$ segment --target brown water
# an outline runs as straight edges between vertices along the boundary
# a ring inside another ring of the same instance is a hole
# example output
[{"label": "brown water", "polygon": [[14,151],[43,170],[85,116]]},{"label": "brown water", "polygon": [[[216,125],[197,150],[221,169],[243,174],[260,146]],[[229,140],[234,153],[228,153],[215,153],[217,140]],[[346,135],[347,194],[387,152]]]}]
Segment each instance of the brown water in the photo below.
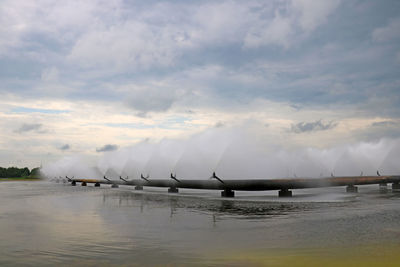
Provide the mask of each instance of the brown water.
[{"label": "brown water", "polygon": [[111,188],[104,186],[100,188],[75,186],[65,184],[43,181],[39,182],[0,182],[0,266],[82,265],[87,266],[110,265],[165,266],[206,265],[210,266],[281,265],[306,265],[319,256],[317,265],[323,259],[335,262],[341,259],[358,256],[367,258],[375,252],[378,256],[388,256],[382,252],[397,251],[400,244],[400,194],[392,193],[380,194],[377,186],[361,186],[358,194],[346,194],[344,188],[333,188],[314,190],[295,190],[293,198],[279,199],[276,192],[244,193],[238,192],[235,199],[220,199],[218,191],[183,190],[177,195],[166,194],[164,189],[146,189],[142,192],[135,191],[130,187]]}]

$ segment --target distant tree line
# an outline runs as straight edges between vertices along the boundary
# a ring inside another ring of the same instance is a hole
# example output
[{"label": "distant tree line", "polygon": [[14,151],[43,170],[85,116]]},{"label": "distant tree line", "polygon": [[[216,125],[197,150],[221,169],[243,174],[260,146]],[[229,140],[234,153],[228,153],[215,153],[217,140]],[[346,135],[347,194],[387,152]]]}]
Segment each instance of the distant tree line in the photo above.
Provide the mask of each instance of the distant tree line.
[{"label": "distant tree line", "polygon": [[15,167],[4,168],[0,167],[0,178],[15,178],[22,177],[35,176],[39,176],[40,169],[39,168],[35,168],[30,171],[27,167],[23,168],[19,168]]}]

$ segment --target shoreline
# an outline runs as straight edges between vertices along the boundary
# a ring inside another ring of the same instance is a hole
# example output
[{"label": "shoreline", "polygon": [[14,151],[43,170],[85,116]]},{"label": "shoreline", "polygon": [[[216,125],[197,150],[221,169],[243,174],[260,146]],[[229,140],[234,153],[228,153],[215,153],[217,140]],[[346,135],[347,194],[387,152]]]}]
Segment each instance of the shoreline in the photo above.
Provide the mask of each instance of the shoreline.
[{"label": "shoreline", "polygon": [[3,181],[39,181],[44,179],[41,178],[35,178],[31,177],[33,178],[27,177],[15,177],[13,178],[0,178],[0,182]]}]

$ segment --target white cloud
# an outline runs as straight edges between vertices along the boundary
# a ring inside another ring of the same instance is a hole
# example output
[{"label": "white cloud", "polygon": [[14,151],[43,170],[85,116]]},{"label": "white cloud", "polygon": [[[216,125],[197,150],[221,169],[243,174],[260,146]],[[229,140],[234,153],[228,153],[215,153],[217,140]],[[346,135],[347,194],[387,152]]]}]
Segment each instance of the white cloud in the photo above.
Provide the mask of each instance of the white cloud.
[{"label": "white cloud", "polygon": [[270,21],[261,21],[259,25],[255,24],[247,34],[244,41],[244,46],[247,48],[252,48],[261,46],[271,44],[281,45],[286,48],[290,46],[291,42],[290,38],[293,33],[293,27],[291,18],[286,17],[282,15],[276,10],[274,18]]},{"label": "white cloud", "polygon": [[13,4],[11,0],[11,2],[3,2],[0,6],[0,56],[6,52],[9,48],[13,48],[17,47],[21,45],[20,38],[22,34],[26,31],[29,26],[28,20],[31,16],[32,3],[26,2],[19,5]]},{"label": "white cloud", "polygon": [[326,22],[330,14],[338,7],[340,0],[320,1],[301,0],[297,1],[285,1],[281,8],[276,8],[271,19],[262,12],[254,15],[259,17],[251,26],[244,39],[244,46],[247,48],[252,48],[272,44],[282,46],[286,48],[301,40],[303,34],[308,34],[316,29],[320,25]]},{"label": "white cloud", "polygon": [[338,1],[321,2],[311,4],[307,1],[291,1],[264,3],[253,1],[246,4],[235,1],[225,1],[216,3],[190,4],[166,3],[150,4],[146,6],[128,6],[132,4],[119,1],[107,1],[99,0],[87,2],[77,1],[57,2],[46,0],[30,3],[19,1],[7,1],[0,10],[0,37],[0,53],[21,46],[28,46],[30,41],[35,44],[36,40],[25,40],[31,34],[43,34],[63,45],[62,53],[72,62],[86,68],[105,68],[128,72],[137,69],[147,69],[151,67],[164,67],[173,65],[178,57],[186,53],[192,53],[194,49],[232,45],[242,45],[247,48],[251,48],[273,44],[287,48],[298,38],[296,26],[299,22],[304,32],[310,32],[323,23],[337,5]]},{"label": "white cloud", "polygon": [[[398,116],[398,74],[393,61],[400,60],[398,37],[399,19],[388,20],[383,12],[370,19],[375,10],[366,9],[355,12],[348,7],[359,7],[359,2],[348,2],[330,1],[281,0],[271,1],[203,1],[194,3],[189,1],[149,1],[145,2],[96,0],[92,1],[64,1],[41,0],[33,1],[3,0],[0,9],[0,52],[1,66],[0,141],[7,151],[13,151],[13,145],[27,145],[36,141],[35,153],[51,153],[59,156],[62,144],[69,144],[73,148],[63,153],[79,152],[93,154],[96,148],[108,143],[122,147],[146,138],[159,139],[164,137],[185,136],[223,122],[225,126],[246,125],[247,120],[263,126],[255,131],[276,141],[279,137],[291,145],[321,146],[362,138],[353,127],[364,117],[386,116],[385,120]],[[319,119],[338,122],[337,126],[328,131],[293,136],[286,130],[299,121],[314,122]],[[26,107],[71,110],[62,114],[9,114],[9,105]],[[13,134],[13,130],[22,124],[37,123],[45,125],[46,133],[28,132],[35,135],[35,141],[29,140],[28,134]],[[382,3],[365,6],[383,5],[382,10],[391,4]],[[377,22],[387,21],[387,25],[381,28]],[[385,129],[373,136],[385,136]],[[183,122],[174,122],[173,117],[181,118]],[[337,24],[329,24],[332,16]],[[14,103],[6,103],[12,96]],[[364,131],[371,131],[362,124]]]},{"label": "white cloud", "polygon": [[[339,1],[331,1],[312,4],[308,1],[296,2],[287,2],[281,5],[251,3],[247,5],[232,1],[225,1],[220,3],[208,3],[199,5],[156,4],[144,10],[140,10],[128,19],[119,18],[110,26],[90,29],[76,41],[68,57],[71,61],[85,67],[107,67],[121,69],[147,69],[151,67],[162,67],[174,65],[179,56],[204,48],[232,45],[239,45],[249,48],[254,48],[267,45],[277,45],[287,48],[297,41],[303,32],[309,33],[326,21],[328,16],[338,5]],[[298,24],[300,24],[302,31],[298,31]]]},{"label": "white cloud", "polygon": [[55,67],[51,67],[53,68],[47,68],[43,70],[41,76],[41,80],[44,82],[54,82],[58,81],[59,76],[59,72],[57,68]]},{"label": "white cloud", "polygon": [[251,5],[244,5],[240,2],[224,1],[226,2],[207,4],[203,5],[198,8],[192,7],[193,16],[190,27],[187,30],[189,37],[196,46],[204,44],[209,45],[225,45],[228,43],[241,43],[246,32],[252,23],[257,23],[255,16],[258,12],[250,10]]},{"label": "white cloud", "polygon": [[123,5],[122,1],[117,0],[109,1],[100,0],[88,1],[84,1],[74,0],[62,2],[49,0],[25,1],[21,0],[3,0],[0,9],[0,55],[18,48],[24,47],[31,48],[32,45],[37,46],[40,42],[34,39],[33,34],[42,35],[52,40],[68,45],[81,35],[91,29],[95,29],[104,25],[110,23],[120,16]]},{"label": "white cloud", "polygon": [[215,4],[191,5],[159,4],[155,5],[150,8],[143,10],[126,20],[120,18],[110,27],[97,28],[89,31],[77,40],[68,57],[73,62],[85,67],[106,67],[122,69],[147,69],[151,67],[163,67],[172,65],[179,56],[185,53],[189,53],[194,49],[199,49],[210,46],[226,45],[232,43],[241,43],[246,29],[252,21],[252,16],[248,6],[227,1],[222,3]]},{"label": "white cloud", "polygon": [[380,42],[384,42],[389,41],[400,38],[400,18],[394,18],[396,19],[391,19],[387,25],[383,27],[377,28],[372,32],[372,37],[374,41]]},{"label": "white cloud", "polygon": [[167,66],[171,64],[174,57],[179,51],[179,47],[175,47],[171,44],[172,40],[167,37],[163,37],[162,33],[155,27],[139,22],[132,21],[101,31],[93,31],[83,36],[75,44],[69,56],[69,59],[82,65],[80,66],[102,68],[107,67],[125,70],[128,68],[136,68],[145,69],[151,66]]},{"label": "white cloud", "polygon": [[294,12],[297,13],[298,11],[298,20],[302,29],[307,32],[310,32],[314,30],[320,25],[326,22],[329,15],[340,5],[340,0],[319,1],[307,0],[293,0],[292,4],[295,10]]}]

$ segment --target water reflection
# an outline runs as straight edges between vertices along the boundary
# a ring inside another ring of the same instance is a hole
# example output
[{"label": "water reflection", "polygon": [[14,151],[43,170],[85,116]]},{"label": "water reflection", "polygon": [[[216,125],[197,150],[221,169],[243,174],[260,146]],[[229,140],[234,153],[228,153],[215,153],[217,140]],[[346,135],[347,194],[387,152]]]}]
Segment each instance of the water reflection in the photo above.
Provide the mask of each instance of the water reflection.
[{"label": "water reflection", "polygon": [[117,202],[119,208],[124,207],[139,207],[141,213],[154,207],[162,207],[169,208],[170,212],[169,216],[172,217],[180,211],[197,213],[212,217],[212,221],[215,223],[219,220],[226,218],[244,219],[248,220],[257,219],[266,219],[289,215],[291,213],[306,212],[318,208],[324,208],[340,207],[346,205],[341,202],[335,203],[314,203],[284,202],[286,203],[276,202],[246,201],[238,201],[234,199],[220,199],[173,195],[158,194],[142,192],[116,191],[103,191],[103,205],[112,205]]}]

